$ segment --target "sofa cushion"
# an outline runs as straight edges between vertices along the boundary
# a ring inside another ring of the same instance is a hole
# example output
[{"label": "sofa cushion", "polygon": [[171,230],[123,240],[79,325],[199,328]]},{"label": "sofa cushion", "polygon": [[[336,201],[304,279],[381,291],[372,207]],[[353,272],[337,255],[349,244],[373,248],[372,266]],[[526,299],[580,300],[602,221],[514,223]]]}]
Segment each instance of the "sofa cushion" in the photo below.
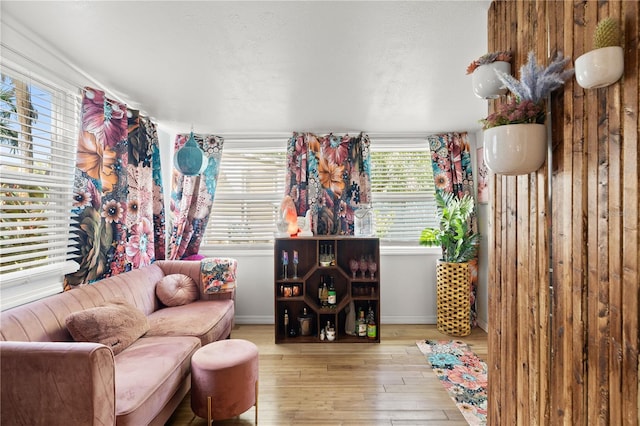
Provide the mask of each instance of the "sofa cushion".
[{"label": "sofa cushion", "polygon": [[234,306],[234,300],[199,300],[186,305],[164,308],[153,313],[148,317],[150,328],[146,336],[192,336],[200,338],[202,346],[214,341],[224,339],[231,333],[235,313]]},{"label": "sofa cushion", "polygon": [[193,302],[198,299],[199,293],[198,286],[192,278],[183,274],[170,274],[161,279],[156,285],[156,295],[163,304],[170,307],[184,305]]},{"label": "sofa cushion", "polygon": [[118,426],[136,426],[150,424],[176,392],[182,382],[189,377],[191,357],[200,346],[199,340],[193,337],[151,337],[143,336],[124,351],[115,357],[115,378],[116,398],[115,407]]},{"label": "sofa cushion", "polygon": [[66,317],[65,322],[66,326],[74,340],[80,342],[90,342],[101,343],[111,348],[115,355],[121,352],[149,330],[149,324],[146,316],[139,310],[122,299],[116,299],[98,306],[72,313]]}]

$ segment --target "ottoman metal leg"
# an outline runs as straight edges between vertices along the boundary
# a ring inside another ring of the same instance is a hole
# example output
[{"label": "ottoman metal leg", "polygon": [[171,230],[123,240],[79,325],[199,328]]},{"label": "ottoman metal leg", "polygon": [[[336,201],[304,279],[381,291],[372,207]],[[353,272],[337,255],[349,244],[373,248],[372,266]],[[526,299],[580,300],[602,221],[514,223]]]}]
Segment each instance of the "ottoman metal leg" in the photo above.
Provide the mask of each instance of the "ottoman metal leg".
[{"label": "ottoman metal leg", "polygon": [[[254,422],[256,426],[258,425],[258,391],[259,387],[258,380],[256,380],[255,385],[255,415]],[[208,420],[208,425],[211,426],[213,421],[212,416],[212,400],[211,396],[207,397]]]},{"label": "ottoman metal leg", "polygon": [[258,425],[258,380],[256,380],[255,387],[255,418],[254,422],[256,426]]}]

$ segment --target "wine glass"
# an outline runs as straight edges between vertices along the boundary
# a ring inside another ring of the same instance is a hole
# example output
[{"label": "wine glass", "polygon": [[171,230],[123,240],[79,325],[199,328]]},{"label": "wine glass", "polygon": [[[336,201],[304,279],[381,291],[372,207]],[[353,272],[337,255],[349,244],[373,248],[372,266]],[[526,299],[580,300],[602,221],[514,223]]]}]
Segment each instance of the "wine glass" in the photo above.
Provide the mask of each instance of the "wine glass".
[{"label": "wine glass", "polygon": [[370,276],[373,281],[375,273],[377,270],[377,264],[374,260],[373,258],[370,258],[368,262],[368,269],[370,273]]},{"label": "wine glass", "polygon": [[352,278],[355,279],[356,277],[356,273],[359,267],[359,264],[357,260],[352,258],[349,263],[349,266],[352,273]]},{"label": "wine glass", "polygon": [[359,268],[362,274],[362,278],[365,278],[366,272],[368,268],[368,263],[365,257],[363,256],[362,256],[359,262]]}]

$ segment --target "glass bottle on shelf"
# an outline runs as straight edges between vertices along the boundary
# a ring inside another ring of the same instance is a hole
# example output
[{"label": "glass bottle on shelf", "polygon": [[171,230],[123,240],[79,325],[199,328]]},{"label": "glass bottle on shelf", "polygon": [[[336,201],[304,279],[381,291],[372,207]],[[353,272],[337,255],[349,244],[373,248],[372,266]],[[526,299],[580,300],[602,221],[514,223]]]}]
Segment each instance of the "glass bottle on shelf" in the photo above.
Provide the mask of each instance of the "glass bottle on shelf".
[{"label": "glass bottle on shelf", "polygon": [[371,306],[369,306],[369,309],[367,317],[367,338],[372,339],[376,339],[377,335],[377,329],[375,319],[375,315],[373,310]]},{"label": "glass bottle on shelf", "polygon": [[328,248],[325,244],[321,244],[320,247],[319,263],[321,267],[325,267],[330,266],[330,260],[328,252]]},{"label": "glass bottle on shelf", "polygon": [[330,283],[328,289],[328,296],[327,301],[328,307],[333,308],[335,308],[337,304],[337,294],[334,282],[334,278],[332,275],[330,278]]},{"label": "glass bottle on shelf", "polygon": [[322,282],[322,286],[320,302],[322,307],[327,307],[328,305],[328,288],[323,275]]},{"label": "glass bottle on shelf", "polygon": [[361,308],[359,312],[359,317],[357,322],[358,330],[358,334],[357,332],[358,337],[366,337],[367,335],[367,325],[365,317],[365,313],[363,309]]},{"label": "glass bottle on shelf", "polygon": [[284,310],[284,320],[283,318],[284,326],[284,331],[285,335],[288,335],[289,319],[288,311],[286,307]]}]

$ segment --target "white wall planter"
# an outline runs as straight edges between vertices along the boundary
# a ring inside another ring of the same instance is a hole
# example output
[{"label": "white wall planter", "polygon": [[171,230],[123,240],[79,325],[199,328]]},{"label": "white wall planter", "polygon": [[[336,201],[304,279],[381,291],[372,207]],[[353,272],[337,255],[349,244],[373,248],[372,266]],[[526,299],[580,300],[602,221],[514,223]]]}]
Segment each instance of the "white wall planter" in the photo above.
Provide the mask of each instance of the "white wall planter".
[{"label": "white wall planter", "polygon": [[523,175],[531,173],[539,169],[544,163],[547,152],[547,136],[545,124],[512,124],[494,127],[485,130],[483,135],[484,145],[484,159],[487,166],[493,173],[505,175]]},{"label": "white wall planter", "polygon": [[576,79],[579,85],[586,89],[605,87],[614,83],[619,80],[623,73],[624,69],[624,58],[622,46],[611,46],[590,51],[577,58],[575,62],[575,73]]},{"label": "white wall planter", "polygon": [[505,73],[510,74],[511,70],[511,66],[509,62],[501,61],[497,61],[489,64],[481,65],[474,70],[472,74],[472,83],[474,94],[478,97],[484,99],[494,99],[506,93],[507,89],[499,79],[494,70],[497,69]]}]

